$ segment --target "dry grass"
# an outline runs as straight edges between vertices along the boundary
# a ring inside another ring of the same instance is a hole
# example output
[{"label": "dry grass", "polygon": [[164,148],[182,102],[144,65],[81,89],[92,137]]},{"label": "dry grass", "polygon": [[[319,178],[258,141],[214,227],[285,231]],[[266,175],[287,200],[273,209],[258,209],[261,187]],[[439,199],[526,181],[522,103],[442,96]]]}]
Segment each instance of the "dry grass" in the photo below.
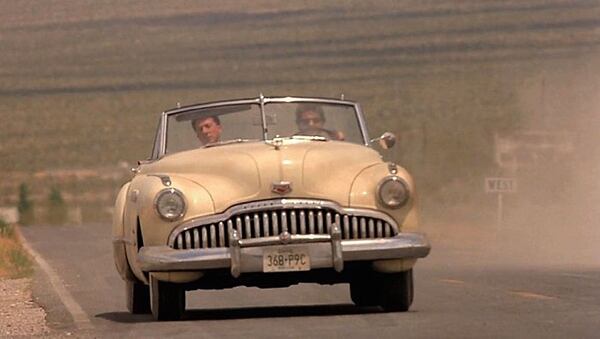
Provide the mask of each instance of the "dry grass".
[{"label": "dry grass", "polygon": [[4,278],[15,279],[30,276],[33,270],[32,260],[22,247],[19,242],[11,226],[0,220],[0,279]]}]

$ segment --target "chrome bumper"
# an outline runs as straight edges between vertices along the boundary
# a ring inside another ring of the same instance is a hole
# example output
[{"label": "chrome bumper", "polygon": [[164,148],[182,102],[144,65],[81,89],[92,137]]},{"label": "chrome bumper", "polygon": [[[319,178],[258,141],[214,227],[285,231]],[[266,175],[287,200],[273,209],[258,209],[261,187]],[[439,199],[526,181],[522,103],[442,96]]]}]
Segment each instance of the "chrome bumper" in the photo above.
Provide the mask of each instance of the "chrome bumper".
[{"label": "chrome bumper", "polygon": [[244,272],[263,272],[263,250],[268,247],[281,246],[300,246],[308,248],[311,261],[311,269],[322,268],[333,268],[339,272],[343,270],[344,261],[366,261],[392,259],[415,259],[427,256],[430,251],[430,245],[425,235],[417,233],[401,233],[391,238],[355,240],[341,240],[341,233],[338,226],[333,226],[330,235],[294,235],[283,233],[278,237],[270,237],[258,239],[239,239],[237,233],[233,232],[231,246],[226,248],[192,249],[185,250],[175,249],[168,246],[144,246],[137,256],[142,270],[147,272],[203,270],[225,268],[230,268],[232,276],[237,277]]}]

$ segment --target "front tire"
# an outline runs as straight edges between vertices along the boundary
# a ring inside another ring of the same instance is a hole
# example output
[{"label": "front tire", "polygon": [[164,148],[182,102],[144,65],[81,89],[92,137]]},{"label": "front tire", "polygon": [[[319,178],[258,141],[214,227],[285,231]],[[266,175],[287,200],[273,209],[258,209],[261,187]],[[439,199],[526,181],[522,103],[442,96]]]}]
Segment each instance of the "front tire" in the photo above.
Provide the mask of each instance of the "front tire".
[{"label": "front tire", "polygon": [[387,274],[383,274],[380,279],[381,292],[380,305],[385,311],[398,312],[404,312],[408,311],[413,301],[414,295],[414,289],[413,272],[412,269],[404,272]]},{"label": "front tire", "polygon": [[130,313],[135,314],[147,314],[151,313],[150,302],[150,295],[149,288],[147,285],[127,280],[126,283],[126,306]]},{"label": "front tire", "polygon": [[155,320],[163,321],[166,320],[180,320],[185,310],[185,290],[179,285],[175,283],[164,282],[157,280],[151,273],[150,278],[150,302],[152,314]]},{"label": "front tire", "polygon": [[361,307],[377,306],[379,303],[379,298],[376,287],[373,283],[369,281],[370,275],[360,275],[360,276],[353,278],[350,284],[350,293],[351,299],[356,306]]},{"label": "front tire", "polygon": [[414,296],[413,269],[404,272],[392,273],[382,273],[370,271],[365,271],[361,272],[350,281],[350,293],[352,301],[359,307],[374,306],[381,306],[384,310],[389,312],[393,311],[402,312],[408,311],[413,301]]}]

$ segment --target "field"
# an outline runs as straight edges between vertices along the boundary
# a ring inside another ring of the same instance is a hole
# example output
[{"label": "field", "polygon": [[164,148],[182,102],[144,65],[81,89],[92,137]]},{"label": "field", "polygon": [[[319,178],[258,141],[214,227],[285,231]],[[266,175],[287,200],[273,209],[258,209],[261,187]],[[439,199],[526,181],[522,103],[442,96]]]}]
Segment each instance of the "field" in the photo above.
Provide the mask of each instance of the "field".
[{"label": "field", "polygon": [[[235,1],[191,3],[184,1],[52,1],[42,3],[32,1],[0,1],[0,78],[0,160],[0,205],[16,204],[18,187],[22,181],[30,185],[34,201],[43,205],[51,187],[60,187],[68,204],[111,204],[116,188],[128,178],[127,169],[148,155],[159,111],[176,106],[223,98],[275,95],[341,96],[361,102],[369,120],[373,137],[388,129],[400,136],[399,146],[385,156],[412,170],[428,201],[465,200],[465,193],[480,192],[483,175],[499,173],[494,162],[493,135],[523,128],[580,129],[591,135],[595,129],[581,120],[597,118],[598,98],[599,79],[600,1],[527,0],[523,1],[409,1],[391,2],[333,1],[293,3],[263,0],[246,7]],[[583,144],[595,145],[584,137]]]}]

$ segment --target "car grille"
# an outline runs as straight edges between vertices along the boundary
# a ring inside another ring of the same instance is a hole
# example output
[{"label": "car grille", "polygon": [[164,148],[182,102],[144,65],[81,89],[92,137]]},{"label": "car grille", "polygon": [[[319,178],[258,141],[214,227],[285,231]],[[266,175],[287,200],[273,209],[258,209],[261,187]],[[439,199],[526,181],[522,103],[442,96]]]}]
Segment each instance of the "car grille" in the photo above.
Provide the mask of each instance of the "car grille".
[{"label": "car grille", "polygon": [[244,212],[234,214],[220,220],[210,220],[206,223],[200,222],[196,225],[186,227],[171,236],[170,247],[177,249],[191,249],[206,248],[229,247],[229,236],[232,229],[236,229],[241,239],[251,239],[275,236],[286,231],[292,234],[304,235],[315,234],[329,234],[333,222],[341,227],[342,239],[369,239],[393,237],[397,234],[397,228],[389,218],[376,215],[381,213],[370,211],[362,215],[359,210],[351,210],[350,214],[339,208],[329,208],[321,206],[310,206],[300,209],[298,205],[286,206],[280,206],[274,210],[271,204],[269,210]]}]

